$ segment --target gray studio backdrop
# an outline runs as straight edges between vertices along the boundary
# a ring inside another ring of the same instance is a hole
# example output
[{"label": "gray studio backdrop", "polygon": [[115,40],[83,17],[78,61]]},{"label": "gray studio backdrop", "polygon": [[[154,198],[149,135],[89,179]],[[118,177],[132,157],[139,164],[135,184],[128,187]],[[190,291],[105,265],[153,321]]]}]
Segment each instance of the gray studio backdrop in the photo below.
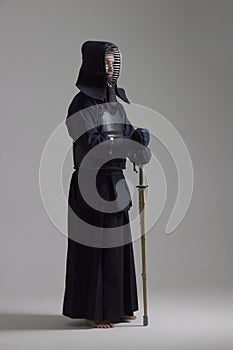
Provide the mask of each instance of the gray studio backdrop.
[{"label": "gray studio backdrop", "polygon": [[[172,160],[165,147],[157,139],[156,154],[166,174],[168,186],[168,204],[156,225],[148,234],[148,292],[151,300],[161,293],[180,291],[184,293],[211,293],[216,290],[222,299],[231,294],[233,285],[232,273],[233,259],[232,248],[233,240],[232,229],[233,225],[232,146],[233,117],[232,112],[233,74],[232,22],[233,1],[108,1],[63,1],[59,0],[41,1],[4,1],[0,1],[0,14],[1,138],[1,234],[0,257],[1,285],[1,310],[19,307],[19,302],[31,300],[35,305],[40,301],[52,303],[60,313],[63,295],[66,248],[66,238],[51,222],[43,206],[39,186],[39,165],[43,149],[52,132],[65,119],[69,103],[78,90],[74,85],[81,62],[80,46],[86,40],[106,40],[119,44],[123,57],[123,67],[119,85],[125,88],[130,100],[134,103],[149,107],[159,112],[173,124],[183,138],[190,153],[194,172],[194,190],[189,208],[182,222],[171,235],[165,235],[165,227],[176,197],[178,180],[171,175]],[[66,195],[72,170],[72,155],[70,151],[64,164],[63,173],[63,184]],[[141,282],[140,240],[134,244],[139,287]]]}]

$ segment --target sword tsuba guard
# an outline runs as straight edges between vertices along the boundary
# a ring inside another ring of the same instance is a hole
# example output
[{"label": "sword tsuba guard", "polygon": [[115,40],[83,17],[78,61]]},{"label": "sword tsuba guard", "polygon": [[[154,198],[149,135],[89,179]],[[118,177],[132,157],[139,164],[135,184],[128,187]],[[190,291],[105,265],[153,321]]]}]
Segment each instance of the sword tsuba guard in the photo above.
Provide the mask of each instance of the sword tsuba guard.
[{"label": "sword tsuba guard", "polygon": [[138,188],[144,189],[148,187],[148,185],[136,185],[137,189]]}]

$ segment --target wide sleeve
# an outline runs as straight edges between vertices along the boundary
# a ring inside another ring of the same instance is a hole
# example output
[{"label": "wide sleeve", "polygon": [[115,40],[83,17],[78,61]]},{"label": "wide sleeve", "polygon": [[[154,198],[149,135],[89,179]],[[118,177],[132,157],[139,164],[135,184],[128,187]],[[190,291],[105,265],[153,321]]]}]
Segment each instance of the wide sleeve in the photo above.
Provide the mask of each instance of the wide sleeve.
[{"label": "wide sleeve", "polygon": [[[107,155],[112,154],[111,158],[114,158],[114,154],[117,150],[123,143],[118,141],[118,146],[116,149],[116,143],[114,143],[114,148],[112,148],[112,143],[109,137],[101,134],[98,127],[98,121],[99,105],[94,105],[86,99],[85,100],[81,98],[82,99],[73,100],[68,110],[68,114],[65,121],[68,132],[70,136],[73,140],[73,142],[77,144],[83,155],[87,153],[97,145],[101,144],[101,146],[98,150],[98,154],[95,151],[93,155],[89,155],[91,159],[105,159]],[[122,147],[123,151],[124,149],[123,145]]]},{"label": "wide sleeve", "polygon": [[102,142],[108,139],[108,138],[101,135],[97,128],[96,121],[96,117],[92,106],[86,106],[82,109],[76,109],[76,112],[71,114],[67,116],[65,123],[66,123],[67,129],[69,134],[73,140],[73,142],[79,142],[81,147],[87,151],[88,151],[93,147]]}]

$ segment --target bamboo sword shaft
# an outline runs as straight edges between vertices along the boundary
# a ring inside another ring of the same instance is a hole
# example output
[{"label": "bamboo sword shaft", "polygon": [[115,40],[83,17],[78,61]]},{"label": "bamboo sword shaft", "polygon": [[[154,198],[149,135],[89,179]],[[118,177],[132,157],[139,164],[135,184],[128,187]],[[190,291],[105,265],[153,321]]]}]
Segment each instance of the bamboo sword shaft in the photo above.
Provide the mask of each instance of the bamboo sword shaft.
[{"label": "bamboo sword shaft", "polygon": [[142,264],[142,270],[143,292],[143,302],[144,310],[143,321],[143,325],[146,326],[148,325],[147,294],[147,282],[146,261],[146,242],[145,221],[145,210],[146,206],[145,195],[145,189],[149,186],[144,183],[143,166],[139,166],[139,185],[137,186],[139,193],[139,208],[140,218],[141,238],[141,242]]}]

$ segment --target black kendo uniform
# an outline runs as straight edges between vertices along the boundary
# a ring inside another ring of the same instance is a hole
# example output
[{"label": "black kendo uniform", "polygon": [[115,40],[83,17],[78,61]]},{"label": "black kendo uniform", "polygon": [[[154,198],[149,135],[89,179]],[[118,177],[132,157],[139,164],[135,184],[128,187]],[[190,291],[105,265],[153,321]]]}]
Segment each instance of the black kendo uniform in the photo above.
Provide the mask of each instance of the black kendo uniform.
[{"label": "black kendo uniform", "polygon": [[[119,243],[116,238],[113,245],[104,247],[105,240],[101,241],[103,245],[98,247],[99,240],[92,240],[91,229],[82,227],[72,219],[77,216],[82,220],[96,228],[116,228],[129,223],[129,210],[132,205],[130,194],[126,181],[123,181],[125,187],[124,196],[128,204],[120,211],[117,207],[122,205],[121,198],[117,199],[115,212],[104,212],[91,207],[84,199],[80,191],[78,180],[80,165],[85,155],[98,144],[105,145],[105,150],[108,154],[118,148],[127,149],[127,156],[134,163],[147,164],[151,156],[150,150],[146,146],[146,152],[134,152],[124,145],[124,140],[130,139],[144,144],[148,133],[143,129],[135,129],[128,120],[123,106],[116,100],[116,95],[129,104],[124,89],[117,87],[117,76],[110,78],[105,71],[104,59],[107,52],[115,52],[115,72],[119,63],[119,49],[112,43],[100,41],[86,41],[82,47],[82,63],[76,84],[80,91],[73,99],[69,107],[66,122],[69,134],[73,139],[73,152],[74,170],[70,184],[68,204],[68,238],[65,287],[62,315],[72,318],[84,318],[99,321],[109,320],[117,321],[125,315],[133,315],[134,311],[138,310],[138,301],[134,257],[132,242],[130,240],[131,234],[129,224],[123,231],[124,243]],[[99,168],[96,180],[97,191],[102,198],[110,202],[116,199],[116,185],[119,180],[125,180],[123,170],[126,166],[126,156],[107,161]],[[115,125],[110,131],[103,123],[103,117],[114,118],[117,110],[122,123]],[[92,172],[95,167],[95,162],[93,157],[93,164],[86,168],[87,188]],[[86,132],[80,136],[81,128]],[[96,125],[96,119],[100,120],[100,124]],[[105,153],[100,152],[99,158]],[[115,136],[111,142],[111,135]]]}]

